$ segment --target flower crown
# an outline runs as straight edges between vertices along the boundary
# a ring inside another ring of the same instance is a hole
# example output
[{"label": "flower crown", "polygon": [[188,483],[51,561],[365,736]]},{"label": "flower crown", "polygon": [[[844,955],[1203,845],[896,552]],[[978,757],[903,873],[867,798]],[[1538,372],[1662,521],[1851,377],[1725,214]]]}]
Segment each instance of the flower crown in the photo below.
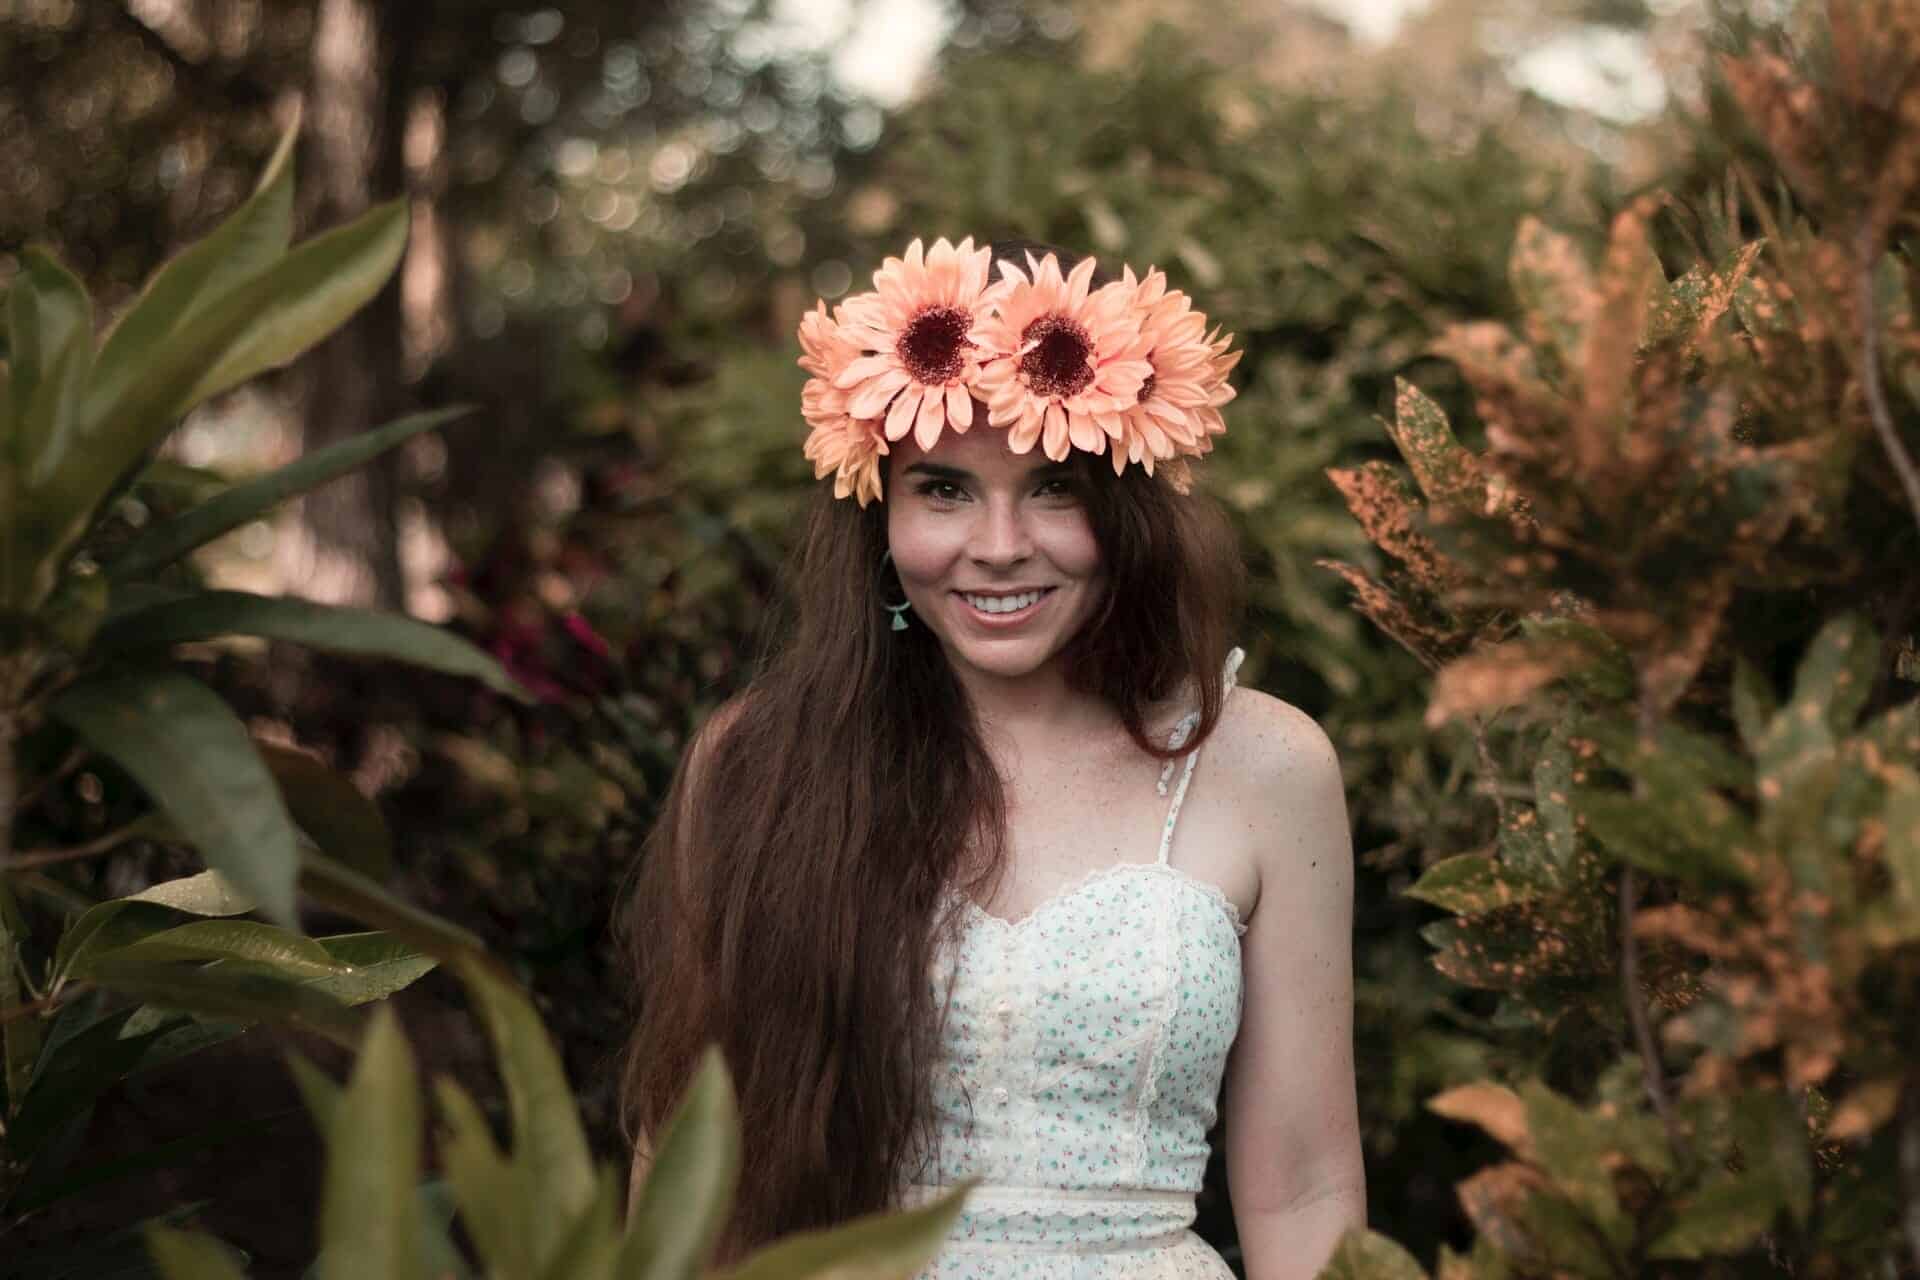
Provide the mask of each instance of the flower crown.
[{"label": "flower crown", "polygon": [[1064,278],[1055,255],[1026,256],[1028,270],[1002,259],[1000,281],[990,283],[991,248],[974,248],[971,236],[955,247],[942,237],[924,255],[920,238],[874,273],[874,290],[851,297],[831,312],[822,300],[799,324],[800,366],[811,375],[802,391],[802,412],[810,428],[804,449],[819,479],[833,474],[835,498],[854,496],[862,507],[881,494],[880,457],[909,432],[923,449],[931,449],[944,429],[962,433],[974,425],[974,397],[987,405],[987,425],[1008,430],[1008,447],[1023,455],[1038,442],[1047,458],[1063,461],[1071,448],[1110,455],[1116,474],[1135,461],[1150,475],[1160,463],[1177,492],[1191,488],[1187,458],[1207,453],[1225,428],[1219,409],[1236,395],[1225,379],[1243,353],[1227,351],[1233,336],[1206,331],[1206,317],[1155,268],[1137,280],[1129,265],[1118,280],[1089,291],[1096,260],[1084,257]]}]

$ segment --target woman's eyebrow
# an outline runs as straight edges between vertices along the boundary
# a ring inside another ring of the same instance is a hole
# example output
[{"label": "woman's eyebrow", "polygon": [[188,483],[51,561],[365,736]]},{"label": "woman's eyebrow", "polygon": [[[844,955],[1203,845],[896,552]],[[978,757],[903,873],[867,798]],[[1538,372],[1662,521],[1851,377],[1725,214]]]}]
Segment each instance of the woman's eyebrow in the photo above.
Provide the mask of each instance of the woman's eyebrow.
[{"label": "woman's eyebrow", "polygon": [[[948,466],[943,462],[913,462],[901,473],[908,477],[918,471],[937,480],[973,480],[973,473],[960,466]],[[1049,461],[1040,464],[1027,472],[1027,480],[1038,480],[1043,476],[1057,476],[1072,469],[1067,462],[1055,462]]]}]

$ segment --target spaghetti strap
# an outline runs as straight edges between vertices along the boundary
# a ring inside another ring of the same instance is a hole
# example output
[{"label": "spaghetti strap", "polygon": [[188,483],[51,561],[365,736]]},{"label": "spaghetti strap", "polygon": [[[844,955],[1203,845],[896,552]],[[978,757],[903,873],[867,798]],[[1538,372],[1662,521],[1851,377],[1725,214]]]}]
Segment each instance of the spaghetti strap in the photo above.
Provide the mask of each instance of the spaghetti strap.
[{"label": "spaghetti strap", "polygon": [[[1185,756],[1180,778],[1174,793],[1164,824],[1156,861],[1159,865],[1167,865],[1175,827],[1200,751],[1196,749]],[[1237,672],[1245,655],[1242,649],[1236,645],[1230,652],[1224,664],[1222,702],[1236,685]],[[1170,745],[1182,746],[1198,723],[1199,713],[1195,711],[1188,714],[1175,726]],[[1162,772],[1158,786],[1159,794],[1166,794],[1169,780],[1177,761],[1168,761]]]}]

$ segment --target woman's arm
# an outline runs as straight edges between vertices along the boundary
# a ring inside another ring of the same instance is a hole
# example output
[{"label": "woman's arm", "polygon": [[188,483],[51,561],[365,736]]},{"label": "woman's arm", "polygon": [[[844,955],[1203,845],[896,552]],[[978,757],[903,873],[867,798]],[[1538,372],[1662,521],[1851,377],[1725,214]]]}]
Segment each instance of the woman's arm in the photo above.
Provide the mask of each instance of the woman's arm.
[{"label": "woman's arm", "polygon": [[1347,1229],[1366,1223],[1365,1179],[1360,1146],[1352,1039],[1353,1003],[1352,961],[1353,851],[1339,763],[1327,735],[1310,717],[1282,701],[1259,697],[1243,760],[1244,819],[1257,846],[1262,888],[1242,946],[1244,1001],[1239,1033],[1225,1072],[1223,1106],[1229,1187],[1248,1280],[1307,1280],[1318,1273]]}]

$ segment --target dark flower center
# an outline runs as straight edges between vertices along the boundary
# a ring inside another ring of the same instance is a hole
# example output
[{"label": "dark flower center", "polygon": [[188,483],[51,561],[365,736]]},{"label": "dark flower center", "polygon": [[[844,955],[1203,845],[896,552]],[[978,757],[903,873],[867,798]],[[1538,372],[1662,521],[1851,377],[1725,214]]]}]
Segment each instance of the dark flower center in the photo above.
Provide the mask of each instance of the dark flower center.
[{"label": "dark flower center", "polygon": [[1031,322],[1022,334],[1022,341],[1036,343],[1020,360],[1019,369],[1031,391],[1041,397],[1072,397],[1093,381],[1093,371],[1088,362],[1091,346],[1090,337],[1083,327],[1060,316],[1046,315]]},{"label": "dark flower center", "polygon": [[908,373],[924,385],[941,385],[960,375],[964,367],[964,352],[971,323],[970,313],[954,307],[928,307],[916,314],[905,327],[896,343],[896,353]]},{"label": "dark flower center", "polygon": [[1156,385],[1156,375],[1149,373],[1142,384],[1138,394],[1137,403],[1144,403],[1149,399]]}]

